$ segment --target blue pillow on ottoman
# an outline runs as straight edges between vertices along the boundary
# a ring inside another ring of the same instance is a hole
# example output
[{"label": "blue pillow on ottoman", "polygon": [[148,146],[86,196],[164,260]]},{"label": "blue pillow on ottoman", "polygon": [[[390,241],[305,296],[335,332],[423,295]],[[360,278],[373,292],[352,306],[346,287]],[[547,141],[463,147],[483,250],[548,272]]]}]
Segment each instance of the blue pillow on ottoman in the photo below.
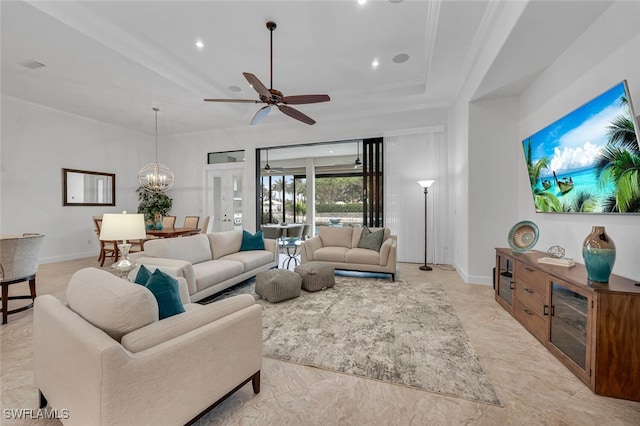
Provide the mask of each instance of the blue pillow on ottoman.
[{"label": "blue pillow on ottoman", "polygon": [[240,251],[263,250],[265,249],[263,234],[263,231],[261,230],[257,232],[253,235],[249,232],[243,229],[243,234],[241,247]]},{"label": "blue pillow on ottoman", "polygon": [[[157,269],[151,274],[145,266],[141,266],[136,276],[135,283],[142,285],[151,291],[157,301],[159,309],[159,320],[178,314],[185,312],[180,296],[179,289],[179,285],[177,280],[169,275]],[[147,276],[148,280],[144,281]]]}]

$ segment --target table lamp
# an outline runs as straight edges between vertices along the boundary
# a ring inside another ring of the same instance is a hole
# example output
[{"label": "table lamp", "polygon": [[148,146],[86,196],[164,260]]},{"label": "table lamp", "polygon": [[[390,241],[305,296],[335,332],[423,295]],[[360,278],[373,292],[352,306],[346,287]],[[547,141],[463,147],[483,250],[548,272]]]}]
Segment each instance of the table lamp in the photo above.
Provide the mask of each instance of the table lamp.
[{"label": "table lamp", "polygon": [[127,240],[146,239],[145,223],[143,214],[127,214],[125,210],[122,214],[112,213],[107,213],[103,215],[101,230],[99,239],[105,241],[123,241],[118,246],[122,256],[120,261],[111,266],[123,276],[132,270],[136,265],[129,260],[129,251],[132,245],[127,243]]}]

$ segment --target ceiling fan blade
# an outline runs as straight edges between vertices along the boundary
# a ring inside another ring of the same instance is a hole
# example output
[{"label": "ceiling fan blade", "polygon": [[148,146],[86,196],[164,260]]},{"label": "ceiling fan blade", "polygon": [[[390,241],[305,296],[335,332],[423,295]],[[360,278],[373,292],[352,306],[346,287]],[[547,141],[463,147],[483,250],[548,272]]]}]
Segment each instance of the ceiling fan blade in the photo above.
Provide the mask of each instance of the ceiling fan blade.
[{"label": "ceiling fan blade", "polygon": [[271,98],[271,93],[257,77],[253,74],[244,72],[243,74],[249,83],[258,94],[262,97],[269,99]]},{"label": "ceiling fan blade", "polygon": [[316,123],[316,121],[299,111],[291,107],[284,105],[277,105],[281,112],[291,117],[307,124],[312,125]]},{"label": "ceiling fan blade", "polygon": [[286,104],[290,104],[294,105],[316,103],[330,101],[330,96],[323,94],[315,94],[311,95],[301,95],[287,96],[282,99],[282,102]]},{"label": "ceiling fan blade", "polygon": [[240,99],[204,99],[205,102],[219,102],[240,103],[262,103],[262,102],[258,100]]},{"label": "ceiling fan blade", "polygon": [[271,109],[271,105],[267,105],[258,110],[257,112],[250,123],[250,125],[254,125],[258,124],[267,116]]}]

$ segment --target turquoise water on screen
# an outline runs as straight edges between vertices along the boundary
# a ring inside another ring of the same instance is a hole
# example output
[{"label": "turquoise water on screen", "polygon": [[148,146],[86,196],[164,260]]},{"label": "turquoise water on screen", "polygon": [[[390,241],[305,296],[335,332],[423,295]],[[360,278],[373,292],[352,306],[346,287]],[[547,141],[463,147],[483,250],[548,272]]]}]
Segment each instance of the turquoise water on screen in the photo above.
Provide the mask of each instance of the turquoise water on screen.
[{"label": "turquoise water on screen", "polygon": [[602,202],[614,194],[615,186],[612,182],[603,187],[596,177],[594,168],[588,168],[572,172],[557,175],[558,180],[562,180],[571,178],[574,184],[574,188],[563,195],[554,181],[553,175],[541,177],[536,187],[543,191],[541,180],[549,180],[553,185],[546,191],[552,193],[562,202],[566,205],[573,202],[577,198],[581,192],[585,192],[598,199],[598,209],[595,211],[602,211]]}]

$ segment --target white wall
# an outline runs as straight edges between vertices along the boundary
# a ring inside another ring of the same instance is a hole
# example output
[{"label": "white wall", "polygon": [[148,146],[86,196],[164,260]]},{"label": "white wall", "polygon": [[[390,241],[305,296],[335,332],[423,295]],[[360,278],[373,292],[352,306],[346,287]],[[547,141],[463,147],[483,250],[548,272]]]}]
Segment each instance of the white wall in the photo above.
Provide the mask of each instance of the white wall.
[{"label": "white wall", "polygon": [[[519,140],[523,139],[578,107],[622,80],[627,80],[631,93],[631,100],[637,111],[640,106],[640,42],[640,3],[628,2],[615,5],[552,66],[547,69],[520,98],[520,119]],[[603,225],[617,246],[617,257],[613,273],[640,280],[640,265],[637,254],[640,240],[640,215],[613,215],[597,214],[587,215],[565,214],[535,214],[534,219],[540,230],[540,238],[536,248],[543,250],[557,244],[565,248],[567,255],[582,263],[581,246],[594,225]],[[534,208],[527,176],[523,171],[518,176],[518,214],[524,217],[533,215]],[[604,45],[598,42],[598,34],[602,33],[603,29],[618,32],[617,43]],[[601,54],[594,58],[593,52]],[[522,154],[518,161],[524,162]]]},{"label": "white wall", "polygon": [[[453,197],[450,202],[452,236],[451,247],[452,262],[466,283],[488,284],[492,281],[491,274],[494,261],[489,262],[488,258],[495,259],[494,239],[499,237],[503,226],[496,215],[484,214],[493,209],[490,203],[485,202],[487,191],[493,191],[494,183],[505,179],[505,175],[496,164],[497,158],[495,153],[499,151],[498,141],[504,141],[499,112],[502,107],[499,103],[491,104],[476,102],[473,108],[471,104],[477,89],[525,8],[528,2],[503,2],[482,51],[475,60],[467,79],[450,111],[448,139],[449,176]],[[483,169],[481,180],[472,174],[472,168],[479,171],[483,164],[489,165]],[[516,208],[514,204],[501,211],[501,215],[508,215],[507,210],[514,212]],[[483,124],[483,114],[492,122]],[[486,235],[493,235],[492,240],[487,240]],[[491,137],[494,131],[497,137]],[[493,107],[498,111],[492,112]],[[489,198],[496,200],[496,196]],[[513,127],[513,123],[507,125]]]},{"label": "white wall", "polygon": [[[149,162],[153,156],[153,139],[148,136],[61,112],[29,104],[4,96],[2,103],[1,176],[0,234],[14,234],[28,232],[40,232],[46,234],[40,255],[43,263],[98,255],[99,247],[97,237],[93,229],[92,216],[108,212],[137,211],[137,171],[145,161]],[[116,173],[116,207],[86,207],[82,206],[62,207],[62,168],[67,168]]]}]

